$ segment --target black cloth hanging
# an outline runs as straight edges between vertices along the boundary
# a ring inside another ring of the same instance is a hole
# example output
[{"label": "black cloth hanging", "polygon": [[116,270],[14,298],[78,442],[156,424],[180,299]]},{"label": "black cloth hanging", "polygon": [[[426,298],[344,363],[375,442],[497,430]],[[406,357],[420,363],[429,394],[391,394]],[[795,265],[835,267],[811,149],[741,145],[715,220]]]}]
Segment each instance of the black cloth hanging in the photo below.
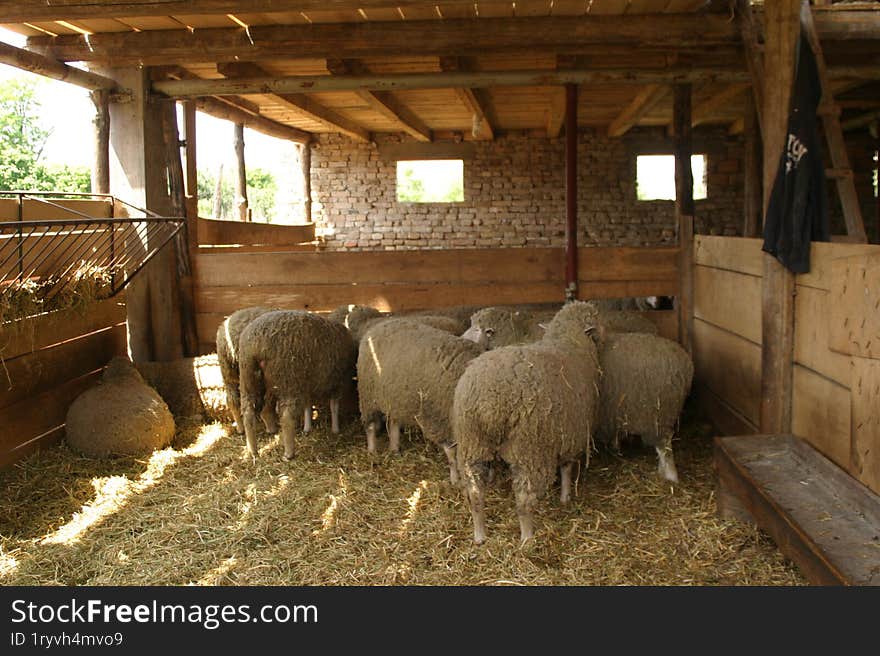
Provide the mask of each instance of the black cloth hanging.
[{"label": "black cloth hanging", "polygon": [[787,268],[795,273],[805,273],[810,271],[810,241],[830,241],[826,180],[817,126],[817,110],[821,97],[821,87],[814,55],[805,37],[801,35],[798,49],[797,66],[785,147],[781,156],[764,223],[764,239],[763,250],[773,255]]}]

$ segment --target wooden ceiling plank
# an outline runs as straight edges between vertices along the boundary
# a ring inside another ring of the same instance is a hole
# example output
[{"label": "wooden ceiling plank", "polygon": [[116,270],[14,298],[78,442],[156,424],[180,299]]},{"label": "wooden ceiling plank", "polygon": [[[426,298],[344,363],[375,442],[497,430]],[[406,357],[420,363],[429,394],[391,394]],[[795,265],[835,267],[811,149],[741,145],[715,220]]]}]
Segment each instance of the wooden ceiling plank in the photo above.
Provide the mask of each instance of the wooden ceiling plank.
[{"label": "wooden ceiling plank", "polygon": [[[361,126],[331,109],[319,103],[305,94],[297,93],[271,93],[270,95],[280,103],[289,106],[302,113],[308,118],[325,126],[331,131],[338,132],[360,141],[369,142],[371,138],[369,132]],[[266,71],[257,64],[245,62],[218,64],[218,71],[228,78],[253,77],[265,75]]]},{"label": "wooden ceiling plank", "polygon": [[669,94],[669,87],[661,84],[650,84],[645,86],[614,120],[608,127],[608,137],[619,137],[626,133],[629,129],[638,123],[640,119]]},{"label": "wooden ceiling plank", "polygon": [[694,107],[692,115],[692,126],[696,126],[706,121],[720,108],[724,107],[750,87],[749,83],[734,83],[724,88],[701,102]]},{"label": "wooden ceiling plank", "polygon": [[[455,94],[459,101],[472,117],[472,136],[479,140],[494,140],[494,129],[483,102],[477,96],[471,87],[454,87]],[[462,59],[457,57],[441,57],[439,61],[440,67],[444,72],[462,72],[468,67]]]}]

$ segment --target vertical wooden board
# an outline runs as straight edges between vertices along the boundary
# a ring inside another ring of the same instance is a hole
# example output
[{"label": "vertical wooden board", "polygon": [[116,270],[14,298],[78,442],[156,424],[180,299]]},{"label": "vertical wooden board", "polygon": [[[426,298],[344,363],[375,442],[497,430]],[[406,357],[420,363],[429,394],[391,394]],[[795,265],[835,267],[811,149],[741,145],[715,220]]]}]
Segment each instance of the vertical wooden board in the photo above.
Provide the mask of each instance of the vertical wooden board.
[{"label": "vertical wooden board", "polygon": [[832,269],[831,297],[833,301],[829,315],[831,324],[830,335],[830,347],[835,351],[866,358],[880,359],[880,253],[876,254],[849,257],[833,261]]},{"label": "vertical wooden board", "polygon": [[761,278],[728,270],[711,268],[703,266],[695,266],[694,292],[694,316],[712,324],[741,336],[757,344],[761,344]]},{"label": "vertical wooden board", "polygon": [[760,412],[761,348],[756,344],[697,319],[695,323],[694,340],[694,354],[695,374],[698,384],[705,385],[718,397],[752,424],[758,425]]},{"label": "vertical wooden board", "polygon": [[880,494],[880,360],[853,358],[853,375],[851,387],[852,411],[852,472],[859,480],[876,493]]},{"label": "vertical wooden board", "polygon": [[728,270],[747,274],[759,277],[763,276],[762,243],[761,239],[697,235],[695,239],[695,247],[694,260],[697,265]]},{"label": "vertical wooden board", "polygon": [[880,246],[876,245],[823,242],[813,242],[811,246],[810,265],[811,269],[809,273],[797,275],[797,285],[814,287],[827,290],[831,290],[833,271],[833,261],[844,258],[867,255],[880,255]]},{"label": "vertical wooden board", "polygon": [[792,433],[804,438],[828,458],[846,470],[850,470],[851,432],[851,404],[850,393],[848,389],[821,375],[800,365],[795,365],[793,369]]},{"label": "vertical wooden board", "polygon": [[829,350],[829,333],[832,320],[832,298],[827,291],[814,288],[798,286],[795,301],[795,327],[794,356],[795,362],[811,369],[847,388],[850,386],[851,372],[851,358]]},{"label": "vertical wooden board", "polygon": [[679,314],[673,310],[660,310],[658,311],[647,311],[638,313],[644,317],[649,319],[657,326],[659,335],[663,337],[674,341],[678,341],[679,321]]}]

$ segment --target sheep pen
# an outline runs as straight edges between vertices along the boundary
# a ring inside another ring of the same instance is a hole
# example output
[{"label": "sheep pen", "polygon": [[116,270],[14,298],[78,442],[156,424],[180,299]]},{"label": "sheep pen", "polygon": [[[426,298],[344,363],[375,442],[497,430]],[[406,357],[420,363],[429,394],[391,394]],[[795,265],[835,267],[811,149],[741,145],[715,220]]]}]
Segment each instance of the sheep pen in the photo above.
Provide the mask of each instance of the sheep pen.
[{"label": "sheep pen", "polygon": [[[147,457],[93,460],[77,456],[64,445],[38,452],[0,474],[0,585],[180,585],[191,584],[248,585],[422,584],[437,585],[552,585],[633,584],[792,585],[806,582],[766,536],[751,527],[716,518],[711,455],[711,427],[688,407],[675,448],[682,484],[674,488],[655,477],[656,459],[653,449],[632,448],[622,455],[603,448],[593,456],[589,469],[577,473],[576,495],[566,508],[551,494],[537,507],[536,538],[529,548],[521,549],[509,478],[503,471],[487,491],[487,510],[493,529],[484,545],[473,545],[467,505],[460,492],[449,484],[446,460],[419,436],[404,433],[401,454],[370,456],[363,447],[361,422],[352,419],[338,436],[330,433],[328,417],[320,417],[311,434],[297,436],[298,457],[290,463],[274,457],[252,458],[230,424],[180,422],[174,444]],[[264,456],[281,452],[279,438],[261,437]]]}]

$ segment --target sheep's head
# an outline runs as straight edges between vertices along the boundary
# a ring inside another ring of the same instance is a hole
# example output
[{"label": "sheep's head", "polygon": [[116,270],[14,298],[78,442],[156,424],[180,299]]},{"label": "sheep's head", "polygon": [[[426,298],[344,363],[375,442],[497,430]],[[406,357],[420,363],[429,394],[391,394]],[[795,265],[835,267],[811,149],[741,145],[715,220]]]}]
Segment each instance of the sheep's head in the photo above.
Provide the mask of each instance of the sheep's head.
[{"label": "sheep's head", "polygon": [[519,343],[524,339],[526,332],[526,317],[519,312],[506,307],[489,307],[481,310],[472,315],[470,328],[462,334],[463,338],[473,341],[488,349]]},{"label": "sheep's head", "polygon": [[572,342],[580,346],[599,346],[604,338],[604,330],[600,320],[598,307],[593,302],[584,302],[576,301],[567,304],[557,313],[546,329],[546,337],[550,339],[560,339]]}]

